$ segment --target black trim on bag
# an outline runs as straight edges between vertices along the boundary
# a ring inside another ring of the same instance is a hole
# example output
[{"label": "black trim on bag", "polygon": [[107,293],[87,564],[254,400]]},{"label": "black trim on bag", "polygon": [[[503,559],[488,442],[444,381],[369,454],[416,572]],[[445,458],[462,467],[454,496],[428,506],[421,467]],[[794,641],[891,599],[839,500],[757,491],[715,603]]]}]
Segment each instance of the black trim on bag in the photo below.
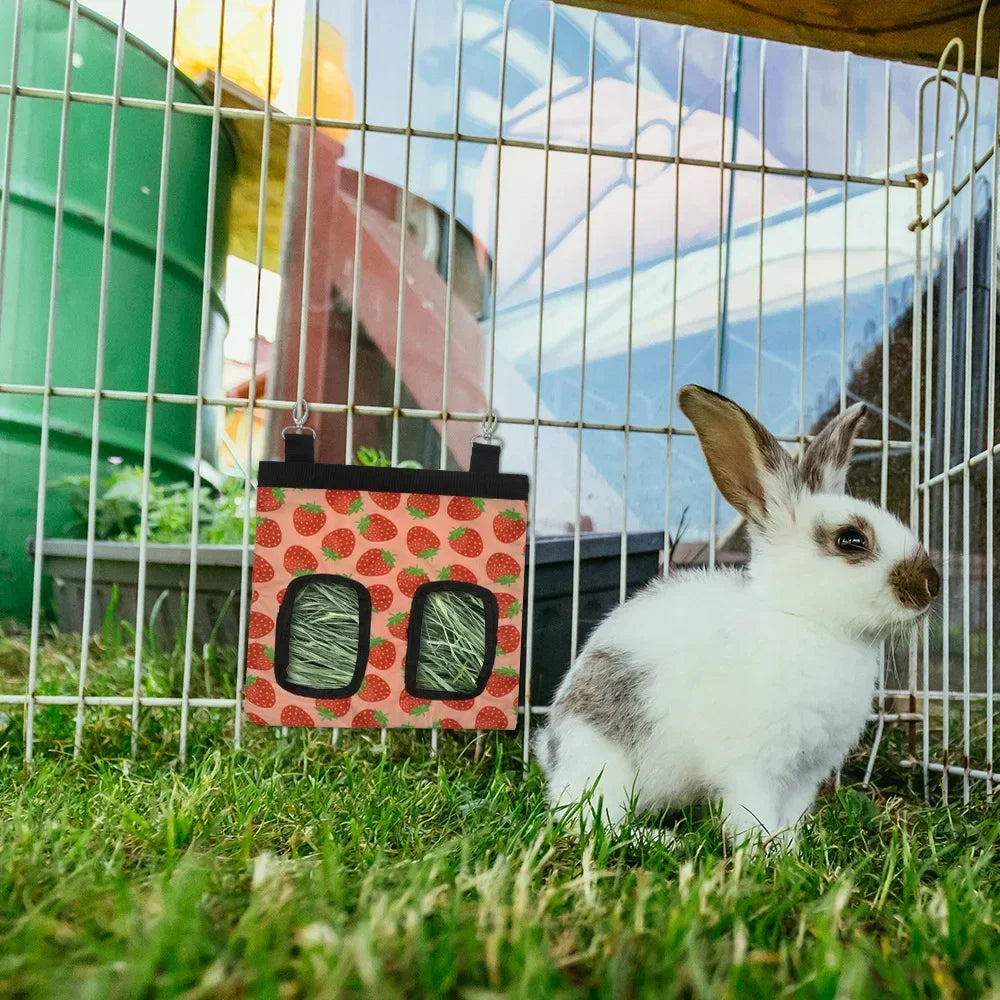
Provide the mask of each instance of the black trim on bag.
[{"label": "black trim on bag", "polygon": [[[496,654],[499,611],[497,599],[493,592],[479,585],[457,581],[432,581],[424,584],[417,588],[411,603],[407,645],[404,664],[404,683],[406,691],[415,697],[434,700],[458,700],[478,697],[485,689],[493,670]],[[484,612],[484,661],[473,690],[456,691],[422,688],[417,685],[417,672],[420,656],[420,641],[426,604],[432,593],[464,593],[474,595],[482,601]]]},{"label": "black trim on bag", "polygon": [[[274,674],[279,687],[291,693],[312,698],[332,699],[351,697],[359,691],[364,679],[370,648],[370,639],[372,608],[370,593],[363,583],[338,574],[307,574],[293,579],[289,584],[278,613],[276,627]],[[352,589],[357,593],[359,613],[358,624],[358,657],[354,672],[348,685],[340,688],[312,688],[289,681],[287,675],[290,653],[290,631],[295,601],[300,592],[310,586],[318,583],[331,583]]]},{"label": "black trim on bag", "polygon": [[259,464],[258,485],[310,489],[356,489],[360,491],[438,494],[449,496],[471,496],[509,500],[528,500],[529,482],[527,475],[508,473],[475,473],[463,471],[354,466],[301,462],[264,461]]}]

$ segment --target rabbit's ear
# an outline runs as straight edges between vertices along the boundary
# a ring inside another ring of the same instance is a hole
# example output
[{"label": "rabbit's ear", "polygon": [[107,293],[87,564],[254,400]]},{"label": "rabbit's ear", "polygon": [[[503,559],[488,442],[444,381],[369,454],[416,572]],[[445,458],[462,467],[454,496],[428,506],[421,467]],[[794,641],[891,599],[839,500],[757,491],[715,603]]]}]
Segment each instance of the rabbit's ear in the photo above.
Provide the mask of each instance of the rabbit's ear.
[{"label": "rabbit's ear", "polygon": [[855,437],[861,422],[868,411],[863,401],[853,405],[828,423],[806,449],[798,470],[799,482],[812,493],[844,493],[847,473],[853,450]]},{"label": "rabbit's ear", "polygon": [[679,390],[678,400],[681,410],[693,424],[713,478],[720,492],[735,509],[759,526],[766,524],[770,506],[789,502],[795,483],[795,467],[791,458],[775,437],[752,416],[728,398],[696,385],[686,385]]}]

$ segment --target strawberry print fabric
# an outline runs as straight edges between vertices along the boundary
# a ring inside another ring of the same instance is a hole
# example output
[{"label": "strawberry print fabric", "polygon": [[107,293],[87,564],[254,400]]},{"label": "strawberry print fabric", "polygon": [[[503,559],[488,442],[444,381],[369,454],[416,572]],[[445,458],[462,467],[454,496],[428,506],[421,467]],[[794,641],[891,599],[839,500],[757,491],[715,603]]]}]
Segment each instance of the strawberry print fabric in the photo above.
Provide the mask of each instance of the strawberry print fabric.
[{"label": "strawberry print fabric", "polygon": [[[260,487],[257,497],[257,527],[244,704],[250,720],[258,724],[358,728],[514,729],[522,652],[522,610],[527,501],[417,493]],[[347,698],[312,698],[287,691],[278,684],[274,670],[278,613],[291,579],[310,574],[340,574],[365,585],[372,600],[370,644],[362,687]],[[405,690],[404,671],[411,603],[420,585],[433,581],[453,581],[479,584],[496,594],[499,611],[495,661],[484,691],[475,698],[431,699],[417,697]]]}]

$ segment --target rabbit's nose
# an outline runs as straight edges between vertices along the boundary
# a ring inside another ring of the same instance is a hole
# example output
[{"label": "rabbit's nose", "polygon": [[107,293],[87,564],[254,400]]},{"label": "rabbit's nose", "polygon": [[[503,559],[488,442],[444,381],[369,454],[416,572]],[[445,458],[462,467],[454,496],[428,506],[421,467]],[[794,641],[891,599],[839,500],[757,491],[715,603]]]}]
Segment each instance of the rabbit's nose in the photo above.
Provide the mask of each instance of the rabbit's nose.
[{"label": "rabbit's nose", "polygon": [[924,575],[924,584],[930,599],[932,600],[936,598],[940,590],[940,577],[938,572],[933,565],[928,562],[925,568]]},{"label": "rabbit's nose", "polygon": [[921,612],[927,609],[932,601],[937,597],[940,589],[940,579],[939,574],[925,553],[920,553],[915,556],[896,565],[891,572],[889,578],[890,585],[896,597],[905,607]]}]

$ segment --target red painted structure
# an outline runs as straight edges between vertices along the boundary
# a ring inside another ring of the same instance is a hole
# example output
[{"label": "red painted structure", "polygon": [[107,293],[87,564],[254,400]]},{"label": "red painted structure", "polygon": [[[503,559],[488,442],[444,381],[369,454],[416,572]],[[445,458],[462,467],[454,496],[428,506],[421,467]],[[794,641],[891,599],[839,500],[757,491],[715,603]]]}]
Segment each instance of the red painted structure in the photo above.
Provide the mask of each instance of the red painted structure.
[{"label": "red painted structure", "polygon": [[[345,404],[348,398],[358,181],[358,173],[339,164],[344,146],[326,135],[315,135],[308,303],[305,336],[306,362],[305,401]],[[485,412],[486,402],[483,390],[486,338],[467,295],[452,294],[448,371],[444,373],[446,282],[440,262],[425,257],[418,221],[439,210],[411,196],[406,247],[401,347],[402,405],[440,411],[446,373],[448,411]],[[366,174],[362,218],[358,312],[359,328],[355,394],[355,405],[392,405],[397,338],[402,191],[396,186]],[[294,129],[289,146],[284,231],[282,243],[283,292],[268,397],[296,399],[305,257],[309,146],[307,134]],[[345,462],[346,413],[311,415],[310,424],[318,433],[318,459],[327,462]],[[355,412],[353,445],[389,448],[386,418]],[[448,447],[457,464],[465,466],[478,425],[472,422],[448,423]],[[290,421],[277,415],[271,422],[268,451],[278,454],[280,429]],[[432,440],[422,449],[429,455],[435,451]],[[399,459],[422,457],[404,453],[402,443]],[[440,433],[440,420],[432,423]]]}]

